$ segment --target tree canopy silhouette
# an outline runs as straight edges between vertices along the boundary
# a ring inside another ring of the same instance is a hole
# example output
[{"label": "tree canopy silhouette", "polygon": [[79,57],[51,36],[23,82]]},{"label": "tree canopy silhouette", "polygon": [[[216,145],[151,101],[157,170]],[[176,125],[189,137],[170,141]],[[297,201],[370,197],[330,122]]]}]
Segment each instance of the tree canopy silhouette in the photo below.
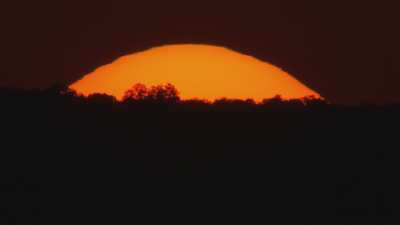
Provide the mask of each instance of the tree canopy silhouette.
[{"label": "tree canopy silhouette", "polygon": [[125,92],[123,99],[124,102],[129,101],[151,101],[163,103],[176,103],[180,101],[179,92],[175,87],[175,86],[169,83],[168,83],[164,85],[157,85],[149,87],[149,89],[146,85],[139,83],[137,83],[131,88]]}]

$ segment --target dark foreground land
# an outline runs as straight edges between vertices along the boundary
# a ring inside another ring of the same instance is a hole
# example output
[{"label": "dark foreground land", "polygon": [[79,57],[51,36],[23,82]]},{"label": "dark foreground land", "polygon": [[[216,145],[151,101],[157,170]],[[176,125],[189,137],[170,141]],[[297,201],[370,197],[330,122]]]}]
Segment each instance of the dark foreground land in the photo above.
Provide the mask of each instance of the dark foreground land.
[{"label": "dark foreground land", "polygon": [[[396,219],[399,212],[399,170],[400,148],[398,136],[400,105],[375,106],[371,105],[343,106],[330,104],[314,99],[302,101],[283,101],[277,98],[258,104],[248,101],[221,100],[211,105],[200,101],[173,101],[169,99],[117,102],[110,97],[98,95],[87,98],[79,97],[69,92],[47,91],[28,91],[1,89],[0,94],[1,114],[1,158],[3,167],[0,193],[6,197],[0,209],[0,222],[15,224],[42,224],[48,219],[54,224],[133,224],[143,217],[149,222],[155,219],[167,222],[171,218],[179,218],[189,224],[197,222],[206,223],[217,222],[226,224],[230,220],[248,224],[255,220],[268,224],[397,224]],[[210,215],[217,215],[221,220],[206,219]]]}]

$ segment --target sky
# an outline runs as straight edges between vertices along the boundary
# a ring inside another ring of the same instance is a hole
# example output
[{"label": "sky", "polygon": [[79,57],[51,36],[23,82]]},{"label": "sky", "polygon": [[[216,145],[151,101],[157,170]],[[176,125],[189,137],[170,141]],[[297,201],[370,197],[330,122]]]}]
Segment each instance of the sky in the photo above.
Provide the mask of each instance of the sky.
[{"label": "sky", "polygon": [[0,45],[1,49],[0,86],[31,88],[43,88],[58,83],[71,83],[100,66],[111,62],[121,56],[164,44],[197,43],[216,45],[227,47],[239,52],[251,55],[282,68],[333,103],[386,103],[400,100],[400,43],[400,32],[397,28],[400,15],[396,12],[400,5],[396,0],[374,1],[307,0],[299,1],[290,0],[238,1],[227,0],[179,1],[174,0],[166,1],[83,1],[59,0],[57,1],[8,1],[0,8]]}]

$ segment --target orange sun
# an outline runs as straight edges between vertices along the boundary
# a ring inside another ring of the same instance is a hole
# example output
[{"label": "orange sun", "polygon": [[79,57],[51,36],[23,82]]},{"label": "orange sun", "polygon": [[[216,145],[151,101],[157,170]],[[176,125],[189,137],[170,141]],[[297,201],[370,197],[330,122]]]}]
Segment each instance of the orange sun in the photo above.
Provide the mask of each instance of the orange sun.
[{"label": "orange sun", "polygon": [[310,89],[284,71],[268,63],[259,60],[253,57],[235,52],[226,48],[206,45],[181,44],[183,45],[169,45],[150,49],[145,51],[122,57],[111,63],[95,70],[70,86],[70,88],[82,94],[87,95],[95,93],[103,93],[115,96],[119,100],[123,98],[124,93],[136,83],[140,83],[150,86],[171,83],[179,90],[182,99],[190,99],[195,98],[213,100],[221,98],[242,99],[251,98],[258,101],[280,95],[284,98],[300,98],[312,95],[320,97],[318,93]]}]

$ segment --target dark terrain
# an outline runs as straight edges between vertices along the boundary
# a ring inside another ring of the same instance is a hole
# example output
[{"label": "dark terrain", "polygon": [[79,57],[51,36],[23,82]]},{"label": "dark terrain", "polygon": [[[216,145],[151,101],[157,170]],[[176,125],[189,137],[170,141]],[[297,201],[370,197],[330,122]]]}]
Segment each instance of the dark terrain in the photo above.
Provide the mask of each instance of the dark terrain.
[{"label": "dark terrain", "polygon": [[[132,224],[141,217],[149,222],[156,218],[166,221],[173,217],[177,217],[189,224],[196,222],[227,222],[233,220],[248,223],[252,220],[273,224],[393,224],[398,214],[399,146],[398,136],[400,105],[380,105],[362,104],[355,106],[330,104],[322,100],[310,98],[286,101],[279,98],[269,99],[258,105],[251,101],[222,100],[212,103],[200,101],[182,101],[173,93],[167,92],[149,97],[132,96],[121,103],[107,95],[93,95],[85,99],[66,89],[56,88],[44,90],[23,90],[2,88],[0,92],[1,114],[1,157],[4,177],[0,187],[8,205],[0,209],[0,220],[14,224],[40,224],[49,218],[51,224]],[[207,220],[208,215],[217,215],[221,220]]]}]

